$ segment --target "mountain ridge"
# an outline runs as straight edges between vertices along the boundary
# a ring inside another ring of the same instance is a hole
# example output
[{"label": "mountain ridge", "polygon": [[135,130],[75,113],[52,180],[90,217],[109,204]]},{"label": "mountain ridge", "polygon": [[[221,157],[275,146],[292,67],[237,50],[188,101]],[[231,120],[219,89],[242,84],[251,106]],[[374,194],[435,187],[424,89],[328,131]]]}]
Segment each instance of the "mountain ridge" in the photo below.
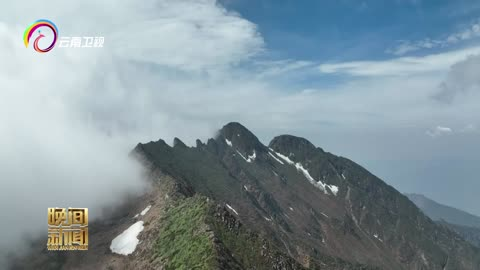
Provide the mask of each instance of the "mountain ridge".
[{"label": "mountain ridge", "polygon": [[420,194],[405,194],[413,202],[428,216],[433,220],[457,233],[475,246],[480,248],[480,217],[474,215],[462,210],[439,203]]},{"label": "mountain ridge", "polygon": [[431,218],[436,221],[443,219],[444,220],[450,223],[456,224],[469,227],[475,227],[480,229],[480,217],[463,210],[443,204],[437,202],[421,194],[407,193],[406,196],[411,200]]},{"label": "mountain ridge", "polygon": [[[96,244],[87,252],[82,254],[82,261],[88,265],[81,269],[186,269],[194,267],[201,269],[276,269],[280,270],[313,269],[351,270],[356,269],[418,270],[423,269],[480,269],[480,251],[446,227],[434,222],[424,214],[408,198],[355,162],[324,151],[304,138],[288,135],[275,136],[268,145],[263,145],[253,133],[239,123],[229,123],[220,129],[216,136],[204,143],[199,140],[191,148],[176,137],[171,147],[162,140],[137,145],[130,154],[143,164],[153,187],[143,196],[129,201],[129,205],[119,210],[121,214],[100,226],[91,226],[95,234],[90,240]],[[113,237],[139,219],[145,220],[145,229],[139,236],[140,243],[134,253],[126,256],[111,253],[108,248]],[[59,269],[67,269],[80,259],[74,254],[63,254],[56,261]],[[42,269],[48,254],[43,251],[32,263],[39,263],[33,268],[25,267],[17,260],[17,269]],[[152,206],[145,217],[137,217],[137,213],[148,205]]]},{"label": "mountain ridge", "polygon": [[[352,261],[394,269],[406,269],[400,265],[407,263],[410,269],[421,268],[420,265],[436,264],[438,268],[458,264],[462,265],[462,261],[443,261],[448,253],[456,254],[455,245],[460,244],[472,256],[478,252],[456,238],[455,234],[436,225],[420,212],[417,207],[404,196],[359,165],[345,158],[333,155],[314,145],[304,138],[288,135],[277,136],[266,146],[260,143],[254,134],[238,123],[229,123],[223,127],[215,138],[195,147],[175,151],[173,160],[202,155],[201,161],[196,158],[190,159],[200,163],[207,162],[218,173],[224,170],[223,180],[216,182],[204,165],[194,166],[195,176],[187,174],[192,165],[185,167],[179,164],[170,172],[186,180],[196,191],[233,206],[247,225],[257,227],[259,231],[276,240],[279,246],[284,245],[287,253],[295,257],[316,257],[308,251],[295,251],[299,246],[320,248],[325,254]],[[404,232],[411,230],[421,232],[421,228],[415,228],[419,222],[433,231],[442,235],[443,242],[434,242],[435,237],[430,233],[418,238],[409,232],[408,241],[396,231],[405,226]],[[161,154],[162,150],[157,152],[154,145],[146,145],[147,154],[158,162],[158,166],[166,170],[172,169]],[[295,209],[292,202],[301,205],[296,221],[292,223],[290,215],[295,215],[291,209]],[[478,262],[476,258],[472,264],[461,266],[467,269],[474,269]],[[375,251],[370,253],[358,251],[367,247]],[[302,199],[294,194],[302,194]],[[455,244],[448,243],[452,238]],[[383,218],[387,224],[380,222]],[[330,239],[329,234],[336,236]],[[286,188],[292,189],[290,193]],[[433,254],[446,254],[441,256]]]}]

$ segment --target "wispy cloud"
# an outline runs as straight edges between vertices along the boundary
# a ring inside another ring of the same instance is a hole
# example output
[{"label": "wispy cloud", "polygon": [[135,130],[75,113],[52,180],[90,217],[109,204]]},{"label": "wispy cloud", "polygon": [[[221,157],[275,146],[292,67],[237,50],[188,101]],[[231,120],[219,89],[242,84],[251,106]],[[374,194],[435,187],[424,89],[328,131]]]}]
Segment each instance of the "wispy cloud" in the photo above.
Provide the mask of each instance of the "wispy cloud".
[{"label": "wispy cloud", "polygon": [[427,135],[433,137],[437,137],[452,134],[453,132],[454,131],[450,128],[448,127],[438,126],[434,128],[426,131],[426,133]]},{"label": "wispy cloud", "polygon": [[255,66],[259,69],[258,78],[266,77],[270,77],[279,76],[283,74],[292,72],[304,69],[309,68],[315,65],[315,62],[310,61],[294,60],[291,59],[287,60],[265,61],[259,61],[255,62]]},{"label": "wispy cloud", "polygon": [[375,61],[358,61],[337,63],[325,64],[321,64],[318,68],[320,72],[330,74],[343,74],[355,76],[403,76],[418,75],[423,73],[436,72],[442,72],[446,71],[454,64],[460,61],[465,60],[468,56],[478,54],[480,53],[480,46],[453,51],[417,57],[402,57],[385,60]]},{"label": "wispy cloud", "polygon": [[387,49],[386,52],[397,56],[401,56],[406,54],[412,52],[424,49],[440,48],[444,48],[457,43],[464,41],[470,40],[475,38],[480,37],[480,20],[479,20],[469,25],[467,28],[447,35],[443,38],[434,39],[430,38],[426,38],[421,40],[414,41],[404,40],[399,40],[397,45],[395,47]]},{"label": "wispy cloud", "polygon": [[449,135],[470,134],[475,134],[479,132],[477,125],[473,124],[467,124],[467,125],[456,130],[452,128],[443,126],[436,126],[435,128],[429,129],[426,131],[426,135],[427,135],[434,138]]}]

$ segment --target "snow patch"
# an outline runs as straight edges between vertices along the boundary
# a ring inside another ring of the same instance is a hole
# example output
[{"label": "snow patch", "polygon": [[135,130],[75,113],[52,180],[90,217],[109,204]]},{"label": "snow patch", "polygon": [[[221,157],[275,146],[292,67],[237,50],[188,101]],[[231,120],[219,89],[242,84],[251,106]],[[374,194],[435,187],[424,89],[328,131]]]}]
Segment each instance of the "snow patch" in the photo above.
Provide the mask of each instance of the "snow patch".
[{"label": "snow patch", "polygon": [[256,154],[255,150],[254,150],[252,155],[250,156],[248,156],[247,162],[249,163],[253,162],[256,158]]},{"label": "snow patch", "polygon": [[246,191],[249,191],[247,186],[245,185],[243,186]]},{"label": "snow patch", "polygon": [[143,216],[151,209],[151,205],[149,205],[139,214]]},{"label": "snow patch", "polygon": [[343,173],[341,175],[344,180],[346,180],[346,178]]},{"label": "snow patch", "polygon": [[[327,195],[328,195],[328,190],[330,190],[332,194],[336,196],[338,192],[339,188],[337,186],[333,185],[329,185],[321,181],[316,181],[310,174],[307,169],[304,168],[302,164],[298,162],[296,163],[294,162],[288,157],[279,153],[275,152],[271,149],[270,150],[272,151],[278,156],[282,159],[289,164],[294,165],[297,169],[298,171],[302,172],[307,179],[315,186],[321,190]],[[290,155],[294,155],[291,152]]]},{"label": "snow patch", "polygon": [[337,196],[337,194],[339,190],[338,186],[332,185],[327,185],[327,186],[334,195]]},{"label": "snow patch", "polygon": [[127,255],[131,254],[135,251],[136,247],[139,242],[138,237],[139,233],[143,231],[144,227],[143,225],[143,221],[138,221],[112,240],[111,244],[110,249],[112,253],[116,253],[122,255]]},{"label": "snow patch", "polygon": [[269,151],[269,155],[273,158],[278,162],[283,165],[284,163],[273,154],[270,152]]},{"label": "snow patch", "polygon": [[384,241],[380,238],[379,238],[378,234],[374,234],[373,236],[378,240],[381,242],[382,242]]},{"label": "snow patch", "polygon": [[232,147],[232,142],[225,138],[225,140],[228,146]]},{"label": "snow patch", "polygon": [[134,217],[134,219],[138,217],[139,215],[140,214],[136,214]]},{"label": "snow patch", "polygon": [[428,265],[428,262],[425,256],[426,255],[422,253],[421,256],[422,259],[424,263]]},{"label": "snow patch", "polygon": [[311,175],[309,174],[308,170],[303,167],[301,163],[296,163],[295,165],[297,169],[297,170],[301,171],[308,180],[312,182],[316,182],[315,181]]},{"label": "snow patch", "polygon": [[270,221],[272,221],[272,219],[265,217],[264,216],[265,220]]},{"label": "snow patch", "polygon": [[226,204],[227,208],[234,212],[236,215],[239,215],[237,211],[228,204]]},{"label": "snow patch", "polygon": [[295,210],[291,207],[289,207],[289,210],[293,211]]},{"label": "snow patch", "polygon": [[291,160],[286,156],[274,151],[271,148],[270,150],[272,151],[278,156],[288,163],[288,164],[295,165],[295,164],[296,163]]},{"label": "snow patch", "polygon": [[322,212],[320,213],[327,218],[329,218],[329,216]]}]

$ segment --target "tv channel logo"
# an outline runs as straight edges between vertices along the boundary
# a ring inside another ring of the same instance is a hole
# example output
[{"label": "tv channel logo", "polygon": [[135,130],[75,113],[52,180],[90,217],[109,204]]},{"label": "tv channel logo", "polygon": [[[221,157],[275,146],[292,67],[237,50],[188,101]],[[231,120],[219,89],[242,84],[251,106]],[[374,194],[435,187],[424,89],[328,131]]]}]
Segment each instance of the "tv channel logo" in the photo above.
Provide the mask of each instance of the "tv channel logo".
[{"label": "tv channel logo", "polygon": [[32,41],[34,50],[40,53],[45,53],[51,51],[56,45],[58,42],[58,47],[63,48],[102,48],[105,40],[103,36],[93,36],[79,37],[65,36],[59,37],[59,33],[58,28],[52,21],[44,19],[40,19],[28,26],[24,32],[23,38],[24,44],[27,49]]}]

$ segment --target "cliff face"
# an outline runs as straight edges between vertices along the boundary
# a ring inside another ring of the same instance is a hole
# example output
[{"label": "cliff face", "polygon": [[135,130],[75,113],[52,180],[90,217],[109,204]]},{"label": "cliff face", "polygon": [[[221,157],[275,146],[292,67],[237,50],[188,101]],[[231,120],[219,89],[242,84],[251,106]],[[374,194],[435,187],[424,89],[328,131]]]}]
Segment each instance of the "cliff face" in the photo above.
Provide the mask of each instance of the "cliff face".
[{"label": "cliff face", "polygon": [[[91,249],[81,255],[69,253],[52,258],[52,254],[44,252],[26,266],[44,270],[49,256],[59,269],[362,269],[480,269],[480,252],[450,230],[431,221],[407,198],[354,162],[324,151],[305,139],[289,135],[277,136],[266,147],[249,130],[237,123],[230,123],[223,127],[216,137],[205,143],[198,141],[196,147],[189,147],[176,138],[172,148],[162,140],[138,145],[132,153],[148,167],[153,188],[141,198],[134,198],[109,220],[92,226]],[[140,241],[135,251],[128,256],[112,254],[109,245],[114,237],[139,220],[143,221],[144,229],[138,236]],[[152,208],[143,216],[134,216],[149,204]],[[18,270],[25,265],[16,261]]]}]

